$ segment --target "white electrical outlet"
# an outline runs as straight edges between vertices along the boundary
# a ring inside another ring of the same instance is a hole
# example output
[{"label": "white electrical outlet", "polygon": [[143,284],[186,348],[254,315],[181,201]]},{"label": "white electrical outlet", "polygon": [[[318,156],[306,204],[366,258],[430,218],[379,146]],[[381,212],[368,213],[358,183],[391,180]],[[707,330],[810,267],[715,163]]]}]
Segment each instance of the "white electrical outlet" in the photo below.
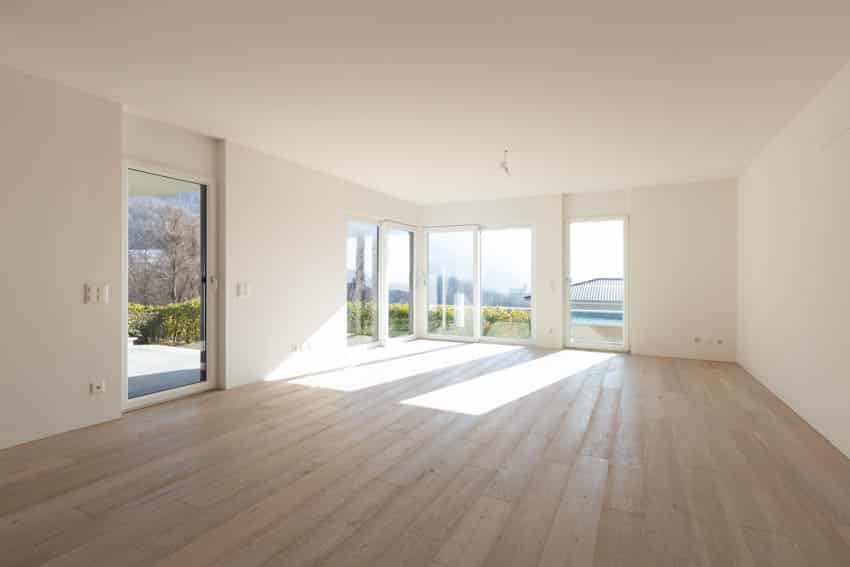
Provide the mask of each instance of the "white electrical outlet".
[{"label": "white electrical outlet", "polygon": [[101,394],[106,391],[106,384],[104,380],[99,382],[94,382],[90,383],[90,392],[92,395]]},{"label": "white electrical outlet", "polygon": [[702,341],[701,337],[696,336],[692,338],[692,342],[695,344],[700,344]]},{"label": "white electrical outlet", "polygon": [[725,338],[721,337],[716,337],[713,339],[713,343],[716,345],[721,345],[725,344]]}]

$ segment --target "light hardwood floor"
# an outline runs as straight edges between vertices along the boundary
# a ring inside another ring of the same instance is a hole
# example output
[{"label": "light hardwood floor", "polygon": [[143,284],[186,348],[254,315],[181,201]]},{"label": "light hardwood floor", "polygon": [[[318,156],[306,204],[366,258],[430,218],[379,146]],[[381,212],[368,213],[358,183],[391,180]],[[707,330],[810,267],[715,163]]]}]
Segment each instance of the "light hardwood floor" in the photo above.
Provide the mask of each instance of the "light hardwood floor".
[{"label": "light hardwood floor", "polygon": [[[465,360],[457,355],[481,346],[459,345],[359,368],[353,375],[399,378],[361,390],[343,391],[284,382],[261,383],[226,392],[216,392],[131,413],[120,420],[0,451],[0,565],[103,566],[403,566],[444,567],[505,566],[735,566],[850,566],[850,462],[737,365],[619,355],[577,372],[568,372],[576,353],[513,349]],[[479,416],[399,403],[477,377],[482,397],[506,378],[553,383]],[[431,371],[416,375],[417,357],[429,357]],[[434,357],[445,355],[448,367],[434,369]],[[564,369],[554,382],[540,375]],[[393,363],[406,371],[390,377]]]}]

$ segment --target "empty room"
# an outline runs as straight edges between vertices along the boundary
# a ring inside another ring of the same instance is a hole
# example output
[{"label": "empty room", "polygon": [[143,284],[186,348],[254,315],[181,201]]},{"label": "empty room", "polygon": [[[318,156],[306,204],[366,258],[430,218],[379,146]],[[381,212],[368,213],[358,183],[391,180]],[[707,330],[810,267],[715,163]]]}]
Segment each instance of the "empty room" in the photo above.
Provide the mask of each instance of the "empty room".
[{"label": "empty room", "polygon": [[416,567],[847,567],[850,563],[850,167],[850,4],[845,0],[446,1],[0,0],[0,567]]}]

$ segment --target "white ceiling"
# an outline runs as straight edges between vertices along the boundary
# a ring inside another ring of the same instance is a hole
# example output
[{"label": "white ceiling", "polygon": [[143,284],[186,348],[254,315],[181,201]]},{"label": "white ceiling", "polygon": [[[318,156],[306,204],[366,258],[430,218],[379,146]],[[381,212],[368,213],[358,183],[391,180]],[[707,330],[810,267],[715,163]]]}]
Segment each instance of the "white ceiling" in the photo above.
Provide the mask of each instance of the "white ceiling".
[{"label": "white ceiling", "polygon": [[[80,0],[76,1],[0,0],[0,62],[127,104],[132,111],[219,137],[225,137],[418,203],[427,203],[606,189],[733,176],[740,172],[758,151],[850,57],[850,2],[844,0],[653,0],[590,1],[418,0],[315,0],[300,2],[241,0]],[[507,178],[499,167],[504,147],[509,147],[512,177]]]}]

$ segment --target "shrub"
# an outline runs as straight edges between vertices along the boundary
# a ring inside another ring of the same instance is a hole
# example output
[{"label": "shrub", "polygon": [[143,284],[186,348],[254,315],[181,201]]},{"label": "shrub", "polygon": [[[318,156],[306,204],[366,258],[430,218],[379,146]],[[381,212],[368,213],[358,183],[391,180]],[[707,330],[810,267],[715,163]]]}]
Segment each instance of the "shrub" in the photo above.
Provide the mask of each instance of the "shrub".
[{"label": "shrub", "polygon": [[128,304],[128,334],[137,339],[137,344],[183,344],[195,342],[201,340],[200,298],[195,298],[181,303],[162,305],[152,305]]},{"label": "shrub", "polygon": [[[530,312],[526,309],[503,307],[483,307],[482,312],[482,336],[499,336],[517,338],[529,338],[531,329]],[[455,324],[455,306],[434,305],[429,308],[428,315],[428,326],[429,332],[434,332],[442,326],[443,309],[446,311],[446,323],[449,328]],[[471,308],[467,307],[467,317]]]},{"label": "shrub", "polygon": [[[506,307],[483,307],[482,312],[482,336],[498,336],[516,338],[529,338],[531,333],[530,311],[526,309]],[[348,333],[357,335],[376,336],[375,330],[377,310],[374,302],[348,302]],[[389,304],[389,336],[397,336],[409,333],[410,308],[409,304]],[[444,309],[446,313],[446,325],[451,328],[455,323],[456,308],[452,305],[432,305],[428,311],[428,330],[432,333],[442,326]],[[467,307],[467,317],[471,316],[471,307]]]},{"label": "shrub", "polygon": [[[376,336],[377,309],[375,302],[360,302],[348,301],[347,306],[347,329],[349,334],[355,335]],[[389,319],[388,323],[390,336],[397,336],[409,333],[410,308],[409,304],[389,304]]]},{"label": "shrub", "polygon": [[482,336],[497,336],[517,338],[529,338],[531,333],[530,320],[530,311],[523,309],[518,309],[507,307],[484,307],[482,310]]},{"label": "shrub", "polygon": [[431,332],[436,330],[441,327],[443,320],[443,312],[445,309],[446,315],[446,324],[449,326],[453,326],[455,319],[455,307],[450,305],[449,306],[437,305],[430,308],[428,314],[428,328]]},{"label": "shrub", "polygon": [[389,332],[390,336],[397,336],[410,333],[410,308],[409,304],[389,304]]},{"label": "shrub", "polygon": [[347,304],[347,311],[348,321],[347,325],[348,333],[354,335],[376,336],[376,307],[374,302],[349,301]]}]

